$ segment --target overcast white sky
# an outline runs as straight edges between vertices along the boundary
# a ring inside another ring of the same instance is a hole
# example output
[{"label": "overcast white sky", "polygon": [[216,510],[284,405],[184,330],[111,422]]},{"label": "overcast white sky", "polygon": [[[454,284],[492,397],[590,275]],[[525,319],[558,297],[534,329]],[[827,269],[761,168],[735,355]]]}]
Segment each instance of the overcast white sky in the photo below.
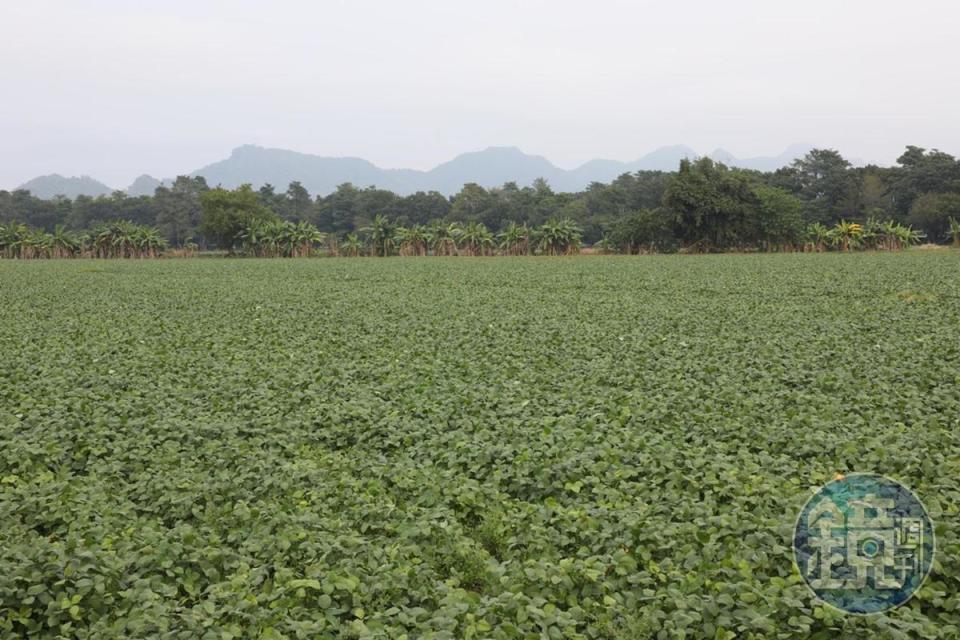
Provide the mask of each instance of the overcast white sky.
[{"label": "overcast white sky", "polygon": [[793,142],[836,148],[851,158],[890,164],[908,143],[960,153],[960,3],[955,0],[730,0],[724,1],[568,0],[354,0],[274,1],[0,0],[0,188],[11,188],[39,174],[90,175],[115,187],[125,187],[136,175],[175,176],[227,156],[233,147],[249,143],[327,155],[363,157],[385,167],[428,168],[459,153],[495,145],[514,145],[568,168],[592,158],[634,159],[661,145],[688,144],[704,154],[721,145],[738,156],[774,155]]}]

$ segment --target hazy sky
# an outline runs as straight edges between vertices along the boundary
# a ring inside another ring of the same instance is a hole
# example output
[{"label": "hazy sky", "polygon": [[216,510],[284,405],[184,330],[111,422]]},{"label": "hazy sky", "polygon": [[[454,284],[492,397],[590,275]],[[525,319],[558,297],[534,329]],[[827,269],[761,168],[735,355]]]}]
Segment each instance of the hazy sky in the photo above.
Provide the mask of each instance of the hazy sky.
[{"label": "hazy sky", "polygon": [[837,148],[848,157],[890,164],[908,143],[960,153],[960,4],[955,0],[803,0],[655,1],[629,0],[427,0],[271,1],[3,0],[0,10],[0,188],[11,188],[39,174],[91,175],[115,187],[125,187],[136,175],[175,176],[227,156],[233,147],[249,143],[327,155],[363,157],[385,167],[428,168],[459,153],[495,145],[514,145],[568,168],[595,157],[631,160],[661,145],[688,144],[704,154],[721,145],[738,156],[775,155],[792,142]]}]

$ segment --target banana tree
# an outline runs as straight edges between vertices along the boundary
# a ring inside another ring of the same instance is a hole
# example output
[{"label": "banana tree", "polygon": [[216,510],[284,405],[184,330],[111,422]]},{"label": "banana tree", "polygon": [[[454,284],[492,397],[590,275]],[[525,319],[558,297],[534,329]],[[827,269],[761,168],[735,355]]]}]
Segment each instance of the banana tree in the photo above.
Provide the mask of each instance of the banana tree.
[{"label": "banana tree", "polygon": [[597,252],[603,254],[612,254],[616,253],[616,243],[610,238],[608,234],[605,234],[593,245]]},{"label": "banana tree", "polygon": [[948,220],[949,225],[949,229],[948,233],[952,240],[954,247],[960,248],[960,222],[956,218],[950,217]]},{"label": "banana tree", "polygon": [[396,236],[397,243],[399,247],[400,255],[407,256],[426,256],[428,247],[428,234],[426,228],[418,224],[408,228],[401,227],[397,229]]},{"label": "banana tree", "polygon": [[50,257],[51,243],[51,236],[39,230],[31,229],[21,238],[20,257],[24,259],[37,259]]},{"label": "banana tree", "polygon": [[582,231],[571,219],[564,219],[559,221],[549,221],[540,227],[538,235],[540,251],[547,255],[566,255],[578,253],[579,249]]},{"label": "banana tree", "polygon": [[357,257],[364,253],[364,244],[358,235],[353,233],[349,233],[339,247],[341,255],[352,257]]},{"label": "banana tree", "polygon": [[500,248],[503,253],[514,256],[525,255],[530,254],[530,230],[525,224],[521,225],[512,222],[499,234],[500,240]]},{"label": "banana tree", "polygon": [[305,222],[299,222],[294,225],[291,231],[293,239],[293,257],[303,256],[310,257],[316,248],[324,243],[326,235],[318,229],[312,224]]},{"label": "banana tree", "polygon": [[263,246],[266,229],[264,223],[260,220],[255,219],[248,222],[244,228],[240,230],[237,236],[241,248],[241,252],[246,255],[259,256]]},{"label": "banana tree", "polygon": [[463,228],[460,245],[464,254],[471,256],[479,256],[492,255],[492,251],[494,246],[494,239],[492,234],[483,223],[477,222],[470,222]]},{"label": "banana tree", "polygon": [[863,226],[857,223],[841,220],[832,228],[832,239],[834,246],[844,251],[848,251],[861,247],[863,236]]},{"label": "banana tree", "polygon": [[372,225],[361,230],[369,234],[371,245],[371,255],[375,256],[384,257],[391,255],[395,245],[395,227],[383,214],[377,214],[374,219]]},{"label": "banana tree", "polygon": [[0,225],[0,251],[5,258],[21,258],[24,245],[28,240],[30,230],[25,224],[12,223],[6,226]]},{"label": "banana tree", "polygon": [[78,256],[82,248],[81,239],[75,234],[69,231],[62,225],[57,225],[50,237],[50,245],[51,257],[56,258],[72,258]]},{"label": "banana tree", "polygon": [[462,229],[458,223],[453,223],[447,224],[442,221],[437,221],[429,228],[430,244],[435,256],[454,256],[457,252],[458,242],[462,233]]},{"label": "banana tree", "polygon": [[831,230],[822,224],[818,222],[808,226],[805,233],[805,248],[811,251],[817,252],[821,252],[825,251],[832,241],[832,235]]},{"label": "banana tree", "polygon": [[924,236],[921,232],[915,230],[908,226],[904,226],[898,224],[895,233],[898,248],[903,248],[920,243]]},{"label": "banana tree", "polygon": [[885,245],[885,239],[883,231],[883,226],[875,217],[868,217],[862,227],[861,238],[861,247],[868,249],[882,249]]},{"label": "banana tree", "polygon": [[142,258],[155,258],[159,256],[162,251],[166,246],[166,241],[155,228],[140,226],[132,231],[131,238],[134,253],[133,257]]}]

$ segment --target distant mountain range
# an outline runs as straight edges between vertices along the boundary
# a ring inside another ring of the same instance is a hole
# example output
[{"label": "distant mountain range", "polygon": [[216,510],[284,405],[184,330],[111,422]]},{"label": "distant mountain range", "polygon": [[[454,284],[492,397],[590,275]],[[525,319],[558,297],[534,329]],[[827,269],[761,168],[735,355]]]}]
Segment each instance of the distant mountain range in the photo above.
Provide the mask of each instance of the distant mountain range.
[{"label": "distant mountain range", "polygon": [[[674,171],[682,159],[700,157],[695,150],[683,145],[662,147],[634,161],[592,160],[572,170],[561,169],[542,156],[529,155],[514,147],[491,147],[484,150],[462,154],[427,171],[407,169],[383,169],[361,158],[338,158],[246,145],[235,149],[229,157],[191,172],[190,176],[203,176],[210,185],[231,188],[250,182],[256,189],[268,182],[283,191],[291,181],[298,181],[313,195],[324,195],[334,191],[339,184],[349,182],[359,187],[376,186],[404,195],[420,191],[438,191],[446,195],[456,194],[465,183],[475,182],[485,187],[501,186],[508,181],[525,187],[541,176],[557,191],[581,191],[592,182],[608,182],[625,173],[646,170]],[[69,178],[54,174],[33,179],[20,187],[43,199],[59,195],[73,197],[83,194],[93,196],[109,194],[113,189],[89,177]],[[770,171],[787,165],[813,148],[806,145],[792,145],[779,155],[770,157],[737,158],[725,150],[717,149],[708,156],[733,167]],[[142,174],[125,190],[130,196],[151,195],[158,186],[172,182]]]}]

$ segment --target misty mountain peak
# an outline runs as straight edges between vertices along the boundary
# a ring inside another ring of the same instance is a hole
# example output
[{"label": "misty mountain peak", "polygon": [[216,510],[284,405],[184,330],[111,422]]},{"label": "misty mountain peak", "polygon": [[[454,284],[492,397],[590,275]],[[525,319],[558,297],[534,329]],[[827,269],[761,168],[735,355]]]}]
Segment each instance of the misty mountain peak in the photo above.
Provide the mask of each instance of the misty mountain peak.
[{"label": "misty mountain peak", "polygon": [[[266,183],[282,188],[297,180],[313,195],[323,195],[333,192],[339,185],[349,182],[360,188],[373,186],[405,195],[419,191],[438,191],[446,195],[456,194],[466,183],[474,182],[488,188],[514,182],[521,186],[531,185],[536,178],[544,178],[557,191],[575,192],[584,189],[592,182],[608,182],[625,173],[647,170],[675,171],[682,159],[700,157],[695,150],[683,144],[661,147],[633,161],[591,160],[572,170],[566,170],[556,166],[543,156],[527,154],[517,146],[491,146],[481,150],[464,153],[427,171],[407,169],[384,169],[362,158],[321,156],[296,151],[246,144],[234,148],[228,157],[191,172],[190,176],[203,176],[209,185],[232,188],[248,182],[256,188]],[[80,195],[109,195],[112,189],[88,177],[66,178],[55,174],[34,179],[22,186],[40,197],[49,198],[61,194],[73,197]],[[769,171],[789,164],[809,151],[809,145],[793,145],[778,156],[739,159],[725,149],[717,149],[709,156],[729,166]],[[162,181],[148,175],[142,175],[126,190],[129,195],[151,195]]]},{"label": "misty mountain peak", "polygon": [[75,198],[80,195],[96,196],[103,195],[109,195],[113,190],[106,185],[86,175],[78,177],[65,177],[59,174],[51,174],[35,178],[21,185],[18,189],[23,189],[40,198],[49,199],[59,196],[65,196],[69,198]]},{"label": "misty mountain peak", "polygon": [[126,193],[130,196],[134,197],[141,196],[152,196],[157,188],[162,184],[161,180],[147,174],[143,174],[136,178],[130,186],[126,188]]},{"label": "misty mountain peak", "polygon": [[256,155],[261,152],[266,151],[264,147],[252,144],[245,144],[237,147],[232,150],[230,156],[231,158],[235,158],[252,155]]}]

